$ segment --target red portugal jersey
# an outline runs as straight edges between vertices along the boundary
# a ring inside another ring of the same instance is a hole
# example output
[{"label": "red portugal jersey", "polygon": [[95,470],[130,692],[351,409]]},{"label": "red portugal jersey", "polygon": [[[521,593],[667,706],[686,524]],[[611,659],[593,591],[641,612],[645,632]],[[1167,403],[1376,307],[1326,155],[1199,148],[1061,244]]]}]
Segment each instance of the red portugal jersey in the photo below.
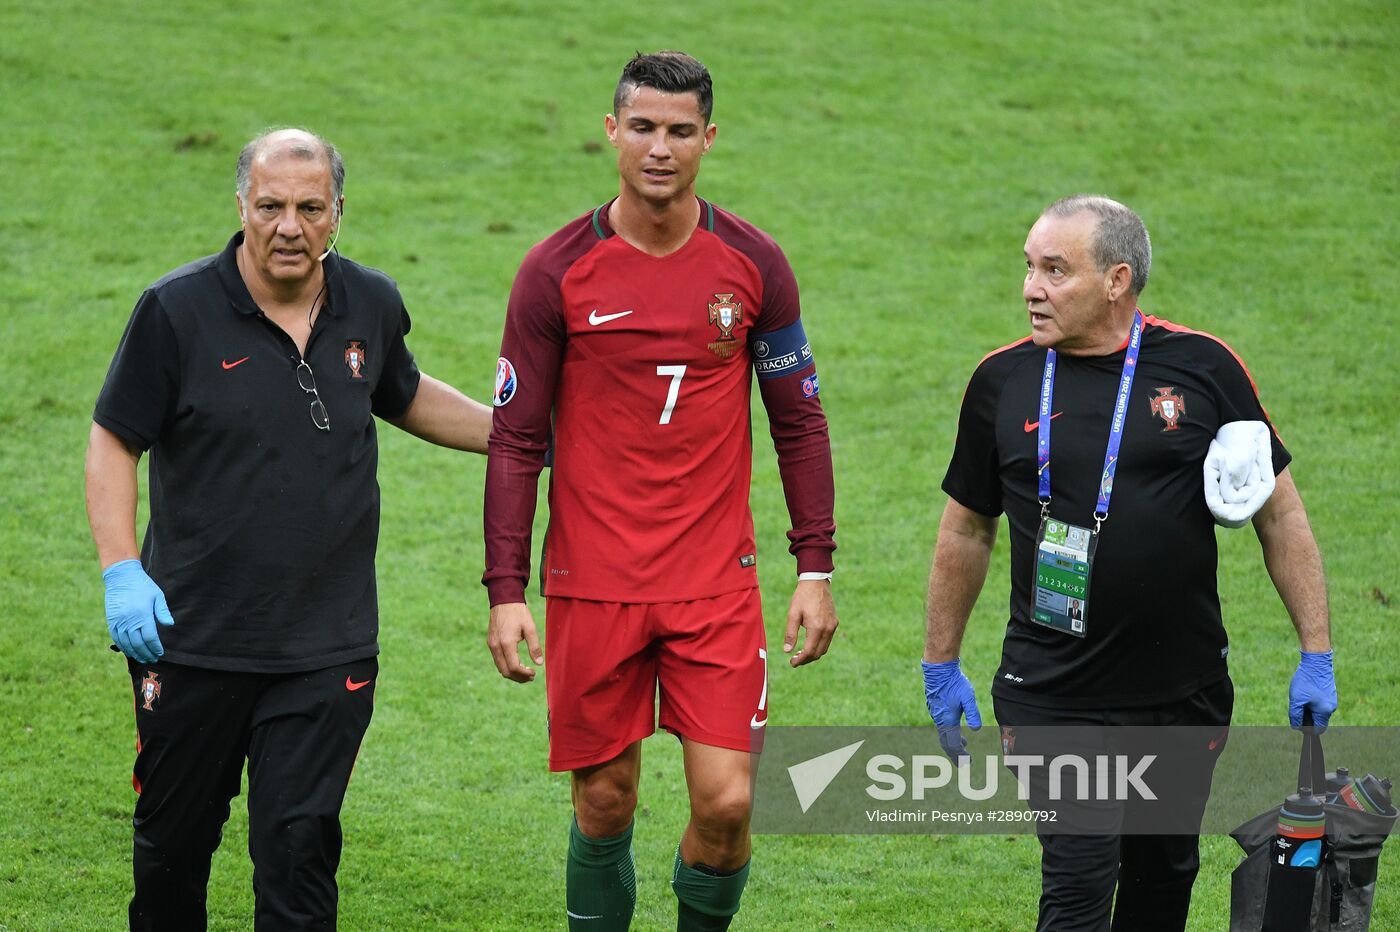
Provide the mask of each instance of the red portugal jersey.
[{"label": "red portugal jersey", "polygon": [[612,233],[605,205],[574,221],[529,251],[512,288],[498,369],[485,494],[486,574],[491,603],[521,601],[527,578],[537,478],[552,440],[549,525],[541,569],[546,595],[635,603],[693,600],[757,586],[754,538],[749,501],[751,460],[750,375],[756,371],[771,426],[793,527],[789,535],[799,571],[829,571],[834,548],[833,483],[827,430],[812,353],[802,333],[796,282],[785,256],[770,237],[737,217],[700,200],[700,224],[685,245],[665,258],[647,255]]}]

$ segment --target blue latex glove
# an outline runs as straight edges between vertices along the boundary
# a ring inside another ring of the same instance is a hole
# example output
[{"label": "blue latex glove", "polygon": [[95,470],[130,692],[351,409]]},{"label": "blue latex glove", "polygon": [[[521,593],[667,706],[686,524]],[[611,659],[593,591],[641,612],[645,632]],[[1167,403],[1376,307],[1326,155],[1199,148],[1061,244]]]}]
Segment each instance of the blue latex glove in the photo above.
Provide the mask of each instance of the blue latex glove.
[{"label": "blue latex glove", "polygon": [[1289,718],[1291,726],[1296,729],[1301,728],[1304,707],[1310,707],[1313,715],[1313,722],[1319,734],[1327,727],[1330,716],[1338,707],[1338,700],[1333,667],[1333,651],[1311,653],[1300,650],[1300,662],[1292,678],[1289,689]]},{"label": "blue latex glove", "polygon": [[961,671],[959,659],[938,663],[922,662],[927,708],[938,729],[940,745],[950,758],[959,763],[966,756],[967,742],[960,727],[964,714],[969,726],[974,730],[980,729],[982,724],[973,686],[967,676]]},{"label": "blue latex glove", "polygon": [[157,623],[168,626],[175,624],[163,592],[145,572],[139,560],[127,559],[113,564],[103,571],[106,618],[112,641],[126,656],[143,663],[154,663],[164,654],[157,632]]}]

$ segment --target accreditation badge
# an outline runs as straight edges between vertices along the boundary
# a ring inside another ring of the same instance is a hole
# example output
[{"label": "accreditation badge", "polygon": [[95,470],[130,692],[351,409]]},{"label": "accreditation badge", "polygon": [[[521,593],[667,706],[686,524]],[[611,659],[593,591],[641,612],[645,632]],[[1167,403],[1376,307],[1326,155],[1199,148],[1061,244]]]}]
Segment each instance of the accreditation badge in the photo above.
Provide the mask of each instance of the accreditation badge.
[{"label": "accreditation badge", "polygon": [[1040,624],[1080,638],[1086,635],[1089,582],[1098,539],[1096,531],[1042,516],[1036,540],[1033,621]]}]

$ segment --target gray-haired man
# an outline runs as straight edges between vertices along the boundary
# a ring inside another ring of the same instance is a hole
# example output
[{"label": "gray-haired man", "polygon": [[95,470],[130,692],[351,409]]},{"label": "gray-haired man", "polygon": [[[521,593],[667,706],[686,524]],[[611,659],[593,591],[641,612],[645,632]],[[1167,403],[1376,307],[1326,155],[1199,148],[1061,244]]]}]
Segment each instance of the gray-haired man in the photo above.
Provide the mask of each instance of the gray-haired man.
[{"label": "gray-haired man", "polygon": [[[930,581],[924,668],[928,707],[950,754],[962,751],[960,720],[981,726],[974,690],[958,664],[963,631],[986,575],[1000,513],[1006,512],[1011,540],[1011,611],[992,693],[1004,747],[1035,726],[1190,725],[1221,728],[1229,724],[1234,695],[1226,664],[1228,645],[1216,589],[1216,540],[1203,489],[1203,467],[1211,441],[1226,422],[1268,421],[1246,367],[1222,340],[1143,313],[1136,304],[1150,272],[1151,246],[1142,220],[1123,204],[1098,196],[1075,196],[1050,205],[1026,239],[1024,297],[1032,334],[989,354],[977,367],[964,396]],[[1134,809],[1106,805],[1103,835],[1043,834],[1040,930],[1108,930],[1154,930],[1183,929],[1198,861],[1196,835],[1223,737],[1191,751],[1177,809],[1180,835],[1133,833]],[[1290,716],[1296,726],[1306,704],[1323,725],[1336,704],[1323,569],[1301,500],[1288,471],[1290,455],[1272,435],[1275,493],[1253,518],[1267,567],[1297,631],[1303,655],[1290,689]],[[1045,801],[1031,775],[1032,809],[1056,808]]]},{"label": "gray-haired man", "polygon": [[[137,303],[97,401],[87,458],[87,505],[104,577],[109,634],[128,659],[139,740],[135,784],[133,929],[202,930],[210,862],[247,760],[257,929],[335,928],[341,803],[373,703],[378,623],[374,564],[379,516],[375,415],[433,443],[484,453],[491,410],[419,371],[404,341],[410,321],[393,281],[331,251],[343,212],[343,161],[333,145],[301,129],[265,133],[245,146],[237,166],[237,202],[242,228],[221,252],[181,267],[150,286]],[[150,523],[139,554],[135,534],[138,460],[150,449]]]}]

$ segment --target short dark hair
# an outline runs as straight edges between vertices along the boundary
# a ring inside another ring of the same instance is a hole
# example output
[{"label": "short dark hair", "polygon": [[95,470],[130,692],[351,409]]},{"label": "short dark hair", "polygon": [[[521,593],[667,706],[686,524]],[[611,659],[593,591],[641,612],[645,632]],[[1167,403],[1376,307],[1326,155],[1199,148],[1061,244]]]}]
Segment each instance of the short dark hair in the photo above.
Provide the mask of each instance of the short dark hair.
[{"label": "short dark hair", "polygon": [[1047,207],[1043,215],[1065,218],[1087,211],[1098,219],[1091,243],[1091,249],[1098,271],[1103,272],[1120,263],[1127,263],[1131,270],[1131,293],[1139,296],[1146,286],[1150,271],[1152,255],[1150,237],[1140,216],[1122,203],[1101,195],[1081,194],[1060,199]]},{"label": "short dark hair", "polygon": [[713,110],[713,92],[711,75],[703,64],[688,54],[673,50],[664,50],[653,53],[637,53],[624,67],[614,95],[613,106],[614,116],[627,103],[636,88],[645,86],[667,93],[695,93],[703,119],[708,124]]}]

